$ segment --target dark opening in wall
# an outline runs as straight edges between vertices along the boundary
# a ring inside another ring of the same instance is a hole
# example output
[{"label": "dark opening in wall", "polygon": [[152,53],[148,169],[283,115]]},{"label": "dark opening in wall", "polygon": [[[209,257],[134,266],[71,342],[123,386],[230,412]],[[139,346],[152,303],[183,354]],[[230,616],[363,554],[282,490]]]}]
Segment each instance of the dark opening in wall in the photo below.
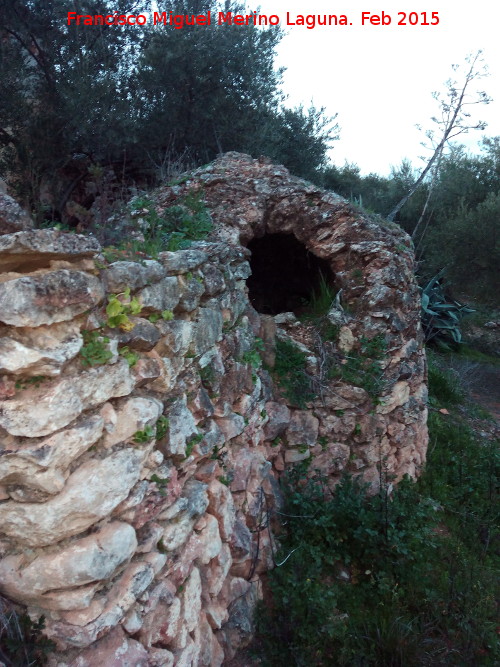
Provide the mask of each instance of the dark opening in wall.
[{"label": "dark opening in wall", "polygon": [[262,314],[275,314],[293,311],[297,316],[305,312],[315,293],[319,294],[322,282],[333,286],[333,277],[327,262],[315,256],[291,234],[269,234],[253,240],[247,245],[252,254],[250,261],[252,274],[247,281],[250,301],[255,309]]}]

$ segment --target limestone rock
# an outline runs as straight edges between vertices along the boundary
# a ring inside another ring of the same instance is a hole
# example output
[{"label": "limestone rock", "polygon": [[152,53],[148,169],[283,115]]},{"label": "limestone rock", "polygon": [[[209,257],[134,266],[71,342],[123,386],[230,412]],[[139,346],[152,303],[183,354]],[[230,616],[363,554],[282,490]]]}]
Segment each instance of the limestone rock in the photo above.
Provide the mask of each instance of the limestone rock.
[{"label": "limestone rock", "polygon": [[177,277],[165,277],[160,281],[139,291],[136,295],[143,309],[149,312],[161,312],[165,310],[173,310],[179,302],[181,291]]},{"label": "limestone rock", "polygon": [[114,425],[110,424],[106,426],[106,431],[103,441],[104,446],[111,447],[116,444],[132,438],[135,433],[142,430],[147,426],[153,426],[161,415],[163,410],[163,404],[157,399],[149,397],[132,397],[121,400],[118,404],[114,406],[115,412]]},{"label": "limestone rock", "polygon": [[288,445],[292,447],[303,445],[311,446],[315,444],[318,436],[319,420],[307,411],[293,411],[286,433]]},{"label": "limestone rock", "polygon": [[355,338],[350,328],[346,326],[342,326],[340,329],[338,339],[338,346],[341,351],[345,353],[350,352],[353,347],[355,343]]},{"label": "limestone rock", "polygon": [[181,296],[178,307],[181,312],[193,312],[198,305],[205,290],[202,278],[197,281],[196,277],[191,277],[190,279],[182,278],[180,283],[181,287]]},{"label": "limestone rock", "polygon": [[139,478],[142,454],[135,449],[123,449],[102,460],[93,460],[83,464],[69,478],[63,490],[56,496],[42,504],[7,502],[0,504],[0,520],[1,532],[29,546],[41,546],[53,544],[67,537],[78,534],[109,514],[125,498]]},{"label": "limestone rock", "polygon": [[169,275],[182,274],[197,268],[207,262],[209,258],[205,252],[199,250],[189,249],[181,250],[174,252],[166,251],[159,253],[159,259]]},{"label": "limestone rock", "polygon": [[135,350],[144,351],[148,351],[154,348],[160,338],[160,333],[155,325],[144,318],[134,317],[129,317],[134,326],[130,331],[119,331],[117,337],[119,344],[126,345]]},{"label": "limestone rock", "polygon": [[224,544],[221,549],[219,554],[209,563],[208,567],[202,570],[203,587],[207,594],[214,599],[220,592],[228,574],[232,564],[231,551],[228,545]]},{"label": "limestone rock", "polygon": [[142,262],[122,261],[115,262],[106,269],[101,272],[101,277],[107,292],[117,294],[122,292],[129,288],[134,291],[149,284],[158,282],[167,274],[162,264],[154,260],[143,260]]},{"label": "limestone rock", "polygon": [[199,645],[196,644],[187,633],[186,629],[185,641],[182,648],[174,652],[175,658],[175,663],[176,667],[192,667],[192,665],[199,665],[198,660],[200,649]]},{"label": "limestone rock", "polygon": [[204,456],[216,448],[220,448],[224,445],[225,439],[224,435],[214,420],[207,420],[204,424],[206,430],[205,430],[203,439],[196,445],[195,450],[198,455]]},{"label": "limestone rock", "polygon": [[33,228],[33,222],[26,212],[15,202],[15,200],[5,193],[0,192],[0,234],[11,234],[23,230]]},{"label": "limestone rock", "polygon": [[224,659],[224,655],[222,650],[214,635],[204,612],[200,615],[199,623],[195,629],[195,641],[200,647],[200,652],[198,660],[199,667],[220,667]]},{"label": "limestone rock", "polygon": [[76,459],[100,438],[103,430],[103,419],[98,415],[82,417],[71,427],[44,438],[22,438],[12,439],[5,447],[3,454],[0,458],[0,481],[4,484],[16,484],[39,490],[49,494],[55,494],[62,490],[67,476],[67,470],[72,461]]},{"label": "limestone rock", "polygon": [[218,635],[225,652],[225,658],[228,659],[232,658],[236,652],[236,647],[242,648],[250,642],[254,632],[254,611],[258,596],[257,587],[254,586],[244,595],[236,600],[229,608],[229,618],[222,628]]},{"label": "limestone rock", "polygon": [[241,515],[236,518],[233,532],[230,539],[231,552],[235,560],[241,561],[245,560],[250,556],[252,548],[252,536],[243,517]]},{"label": "limestone rock", "polygon": [[180,600],[176,595],[176,590],[174,585],[169,580],[165,580],[158,584],[149,593],[147,602],[144,606],[143,613],[143,622],[139,634],[140,641],[146,646],[157,645],[165,646],[170,644],[176,636],[181,617],[181,604]]},{"label": "limestone rock", "polygon": [[332,392],[327,393],[325,396],[325,405],[331,410],[344,410],[353,408],[369,400],[369,396],[363,388],[347,385],[342,385],[340,386],[335,386]]},{"label": "limestone rock", "polygon": [[196,626],[201,609],[201,578],[198,568],[194,567],[184,586],[181,599],[183,616],[189,632],[192,632]]},{"label": "limestone rock", "polygon": [[225,541],[229,540],[233,532],[236,519],[236,512],[233,497],[228,487],[216,479],[213,479],[208,488],[209,503],[208,507],[208,511],[215,516],[219,524],[220,534]]},{"label": "limestone rock", "polygon": [[161,356],[184,356],[187,352],[192,339],[193,331],[193,323],[185,320],[174,320],[168,321],[160,320],[157,325],[162,337],[156,349]]},{"label": "limestone rock", "polygon": [[228,620],[228,614],[227,610],[226,605],[212,601],[204,607],[204,611],[206,615],[208,623],[209,623],[212,630],[220,629],[224,623]]},{"label": "limestone rock", "polygon": [[170,423],[167,443],[165,447],[167,454],[185,456],[186,452],[186,444],[190,438],[198,433],[194,419],[191,413],[187,407],[187,401],[185,395],[183,397],[175,401],[167,414]]},{"label": "limestone rock", "polygon": [[311,457],[311,451],[305,447],[298,449],[292,448],[286,450],[284,455],[285,457],[285,462],[291,464],[299,462],[307,459]]},{"label": "limestone rock", "polygon": [[39,386],[20,393],[10,400],[0,401],[0,425],[13,435],[36,437],[47,435],[66,426],[84,411],[98,406],[110,398],[123,396],[130,393],[134,385],[128,364],[124,359],[120,359],[116,364],[97,367],[85,371],[74,377],[66,377],[50,382],[42,382]]},{"label": "limestone rock", "polygon": [[245,428],[245,419],[241,414],[231,413],[226,417],[222,417],[215,420],[218,427],[225,437],[226,441],[230,440],[243,432]]},{"label": "limestone rock", "polygon": [[350,448],[346,444],[335,442],[326,444],[323,452],[314,454],[314,466],[320,469],[327,475],[333,475],[342,471],[346,466],[349,460],[350,454]]},{"label": "limestone rock", "polygon": [[401,381],[396,383],[392,389],[390,394],[381,398],[381,404],[376,407],[376,412],[380,414],[388,414],[398,407],[404,405],[410,399],[410,387],[406,381]]},{"label": "limestone rock", "polygon": [[179,515],[174,517],[165,528],[163,536],[163,542],[164,548],[168,551],[174,551],[184,544],[190,535],[194,525],[199,517],[204,513],[208,505],[207,485],[195,480],[191,480],[185,484],[184,492],[184,496],[187,501],[186,509]]},{"label": "limestone rock", "polygon": [[126,523],[113,522],[87,537],[76,541],[58,552],[42,555],[29,562],[24,555],[10,556],[0,560],[0,589],[2,593],[19,602],[56,609],[54,605],[45,605],[46,595],[50,591],[73,588],[110,578],[118,566],[130,558],[134,553],[137,546],[137,542],[134,529]]},{"label": "limestone rock", "polygon": [[[196,536],[198,545],[198,550],[197,560],[201,565],[206,565],[220,554],[223,545],[221,539],[217,519],[209,514],[204,517],[203,521],[207,521],[204,528],[200,530]],[[198,526],[195,523],[195,528]]]},{"label": "limestone rock", "polygon": [[0,270],[5,271],[27,271],[48,266],[51,261],[58,260],[76,260],[93,257],[101,249],[97,239],[90,236],[67,233],[54,229],[35,229],[37,230],[21,231],[0,238]]},{"label": "limestone rock", "polygon": [[100,303],[104,296],[104,291],[101,283],[95,276],[79,271],[63,269],[39,275],[29,276],[14,279],[0,284],[0,321],[18,327],[36,327],[41,325],[69,320]]},{"label": "limestone rock", "polygon": [[196,324],[193,345],[193,351],[196,356],[203,354],[208,350],[221,338],[223,321],[222,314],[216,310],[208,308],[199,308]]},{"label": "limestone rock", "polygon": [[203,266],[203,274],[205,291],[208,296],[214,296],[223,292],[226,286],[222,271],[215,265],[211,264],[207,264]]},{"label": "limestone rock", "polygon": [[286,405],[270,401],[266,403],[265,408],[267,414],[268,420],[264,428],[264,434],[267,440],[273,440],[281,435],[287,427],[290,421],[290,410]]},{"label": "limestone rock", "polygon": [[60,374],[63,365],[78,354],[83,344],[83,340],[80,334],[69,330],[65,337],[58,336],[55,330],[51,336],[50,328],[55,329],[58,325],[54,327],[38,327],[34,330],[28,330],[24,336],[8,336],[0,338],[0,372],[9,372],[15,374],[22,374],[45,376],[55,376]]},{"label": "limestone rock", "polygon": [[165,394],[169,393],[175,385],[175,381],[182,367],[184,359],[175,358],[174,361],[167,357],[162,357],[157,360],[155,359],[158,365],[159,372],[153,382],[148,385],[151,390]]},{"label": "limestone rock", "polygon": [[155,357],[141,357],[134,365],[131,370],[131,371],[136,387],[140,387],[147,384],[152,385],[155,380],[161,378],[162,368],[162,360]]},{"label": "limestone rock", "polygon": [[148,661],[149,659],[148,667],[173,667],[175,658],[173,653],[165,649],[153,648],[148,651]]},{"label": "limestone rock", "polygon": [[81,648],[87,647],[120,623],[137,599],[151,583],[154,576],[154,572],[150,564],[139,562],[129,564],[125,571],[112,587],[107,596],[107,600],[101,614],[93,621],[82,627],[70,624],[61,620],[47,620],[45,634],[51,638],[56,639],[61,648],[66,648],[70,646]]},{"label": "limestone rock", "polygon": [[104,637],[91,646],[80,653],[79,656],[72,660],[67,667],[149,667],[148,651],[138,642],[132,639],[126,637],[122,629],[117,627]]},{"label": "limestone rock", "polygon": [[233,458],[233,478],[231,482],[230,488],[232,492],[244,491],[251,494],[254,493],[260,494],[259,490],[264,479],[268,477],[271,466],[264,455],[265,451],[257,448],[251,449],[241,448]]}]

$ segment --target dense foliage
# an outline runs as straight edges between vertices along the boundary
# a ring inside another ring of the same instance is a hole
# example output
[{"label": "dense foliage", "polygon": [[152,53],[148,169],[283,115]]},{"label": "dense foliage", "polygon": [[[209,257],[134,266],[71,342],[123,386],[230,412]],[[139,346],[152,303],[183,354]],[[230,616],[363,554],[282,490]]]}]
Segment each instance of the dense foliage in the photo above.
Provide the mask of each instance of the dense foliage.
[{"label": "dense foliage", "polygon": [[[212,160],[219,152],[233,150],[266,155],[289,166],[296,174],[311,178],[324,163],[329,141],[335,137],[336,126],[319,109],[284,108],[280,71],[274,67],[275,50],[282,36],[280,29],[222,25],[186,26],[179,30],[150,22],[143,26],[67,25],[67,9],[90,15],[147,12],[150,4],[139,0],[133,3],[82,0],[69,6],[61,0],[0,0],[0,174],[7,178],[24,202],[42,218],[65,217],[66,205],[82,181],[93,181],[79,201],[87,208],[103,190],[102,171],[121,183],[149,184],[184,168]],[[181,14],[200,14],[217,8],[206,0],[177,0],[160,9]],[[244,12],[244,7],[233,2],[224,4],[225,11]]]},{"label": "dense foliage", "polygon": [[380,460],[381,491],[371,498],[366,488],[347,475],[331,495],[319,476],[305,483],[303,463],[289,476],[284,487],[286,503],[282,516],[281,550],[276,559],[279,564],[269,576],[270,601],[260,610],[258,644],[262,664],[269,666],[345,666],[496,665],[500,657],[497,629],[499,515],[496,494],[500,465],[497,442],[480,438],[455,407],[463,398],[454,378],[433,360],[430,375],[431,394],[430,441],[427,470],[417,484],[406,479],[394,491]]},{"label": "dense foliage", "polygon": [[[500,137],[484,138],[481,155],[471,155],[463,147],[455,146],[441,161],[438,177],[434,183],[425,215],[413,239],[419,264],[418,270],[423,283],[445,268],[448,285],[454,294],[492,302],[497,298],[497,276],[500,259]],[[322,172],[323,184],[349,199],[369,213],[385,215],[412,185],[416,175],[409,162],[405,159],[399,167],[393,169],[390,177],[384,178],[374,174],[362,177],[359,167],[350,163],[340,167],[330,166]],[[399,213],[397,220],[409,234],[413,234],[427,199],[430,184],[425,181]]]}]

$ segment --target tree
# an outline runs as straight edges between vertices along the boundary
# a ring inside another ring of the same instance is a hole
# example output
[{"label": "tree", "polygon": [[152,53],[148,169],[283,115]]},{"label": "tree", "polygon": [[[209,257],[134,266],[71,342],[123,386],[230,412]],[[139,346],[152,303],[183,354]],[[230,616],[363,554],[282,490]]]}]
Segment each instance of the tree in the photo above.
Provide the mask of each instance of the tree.
[{"label": "tree", "polygon": [[[430,172],[431,177],[428,195],[421,215],[411,235],[415,236],[425,214],[447,144],[454,138],[473,129],[483,130],[487,126],[484,121],[473,122],[468,107],[479,104],[487,104],[492,100],[484,91],[470,92],[473,82],[487,75],[487,69],[482,58],[482,51],[477,52],[466,57],[466,70],[461,83],[454,79],[449,79],[446,83],[446,91],[444,96],[438,92],[433,93],[433,97],[438,103],[441,114],[430,119],[437,125],[437,129],[427,130],[426,135],[429,142],[432,154],[425,167],[409,190],[387,215],[388,220],[392,220],[415,192]],[[459,71],[459,65],[452,65],[453,72]]]},{"label": "tree", "polygon": [[[37,208],[42,181],[54,208],[63,208],[71,185],[79,175],[74,162],[75,154],[89,158],[87,162],[112,162],[118,159],[130,134],[131,124],[129,101],[133,95],[128,74],[140,40],[138,31],[117,29],[113,26],[67,26],[63,19],[69,6],[61,0],[0,0],[0,131],[1,167],[28,206]],[[82,14],[110,14],[104,3],[91,0],[81,0],[72,4],[71,8]],[[141,11],[146,2],[129,3],[125,0],[116,0],[112,9],[119,12]],[[74,166],[73,174],[61,180],[61,171]]]},{"label": "tree", "polygon": [[[145,44],[138,65],[139,86],[142,91],[139,114],[141,144],[152,154],[165,151],[180,154],[188,148],[194,162],[206,162],[214,158],[218,153],[235,150],[257,155],[263,154],[284,164],[295,174],[309,178],[323,165],[329,142],[336,137],[336,126],[331,127],[334,119],[326,118],[323,112],[312,107],[307,110],[285,108],[281,90],[282,72],[274,67],[276,49],[284,33],[277,27],[262,29],[256,26],[214,25],[201,28],[187,25],[182,30],[164,31],[153,30],[146,33]],[[183,0],[165,8],[180,14],[204,13],[215,6],[207,0]],[[224,10],[235,14],[247,12],[242,5],[226,2]]]},{"label": "tree", "polygon": [[[185,26],[180,30],[148,24],[143,27],[65,25],[63,18],[70,9],[82,14],[139,13],[148,9],[150,3],[140,0],[127,7],[127,1],[75,0],[70,7],[61,0],[0,0],[0,168],[28,207],[43,216],[71,219],[68,207],[70,197],[88,209],[98,197],[106,180],[148,187],[168,164],[192,166],[212,160],[218,153],[233,150],[266,155],[285,164],[297,174],[311,178],[324,161],[328,145],[335,134],[321,110],[285,109],[281,88],[282,72],[274,67],[275,51],[283,33],[276,27],[265,29],[251,25],[243,27],[236,25]],[[198,14],[217,9],[207,0],[175,0],[160,9],[180,14]],[[244,6],[225,0],[224,12],[246,13]]]}]

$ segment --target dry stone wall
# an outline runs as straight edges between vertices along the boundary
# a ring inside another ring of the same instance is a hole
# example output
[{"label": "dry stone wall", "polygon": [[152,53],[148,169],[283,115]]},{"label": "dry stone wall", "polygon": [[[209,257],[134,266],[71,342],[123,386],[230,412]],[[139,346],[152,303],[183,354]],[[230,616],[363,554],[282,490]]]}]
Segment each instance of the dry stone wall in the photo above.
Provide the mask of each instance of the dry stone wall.
[{"label": "dry stone wall", "polygon": [[[252,636],[252,611],[260,594],[260,575],[273,566],[275,510],[280,506],[279,475],[291,463],[309,459],[336,483],[344,470],[363,475],[376,489],[382,462],[389,473],[415,475],[425,459],[425,370],[418,330],[417,294],[411,273],[411,251],[396,255],[393,244],[407,242],[399,231],[379,231],[342,200],[289,177],[286,170],[230,153],[183,184],[157,192],[160,209],[190,188],[202,191],[216,225],[213,237],[186,250],[160,253],[158,260],[105,262],[95,239],[53,230],[35,230],[14,202],[4,194],[0,220],[0,306],[0,594],[27,609],[32,618],[46,617],[45,633],[57,644],[50,665],[219,666]],[[384,395],[379,403],[341,376],[323,384],[315,399],[300,407],[288,400],[271,375],[277,338],[297,340],[307,353],[309,374],[318,376],[321,358],[309,331],[289,315],[262,316],[250,305],[246,281],[250,274],[250,252],[243,244],[266,229],[288,229],[320,256],[329,258],[344,287],[345,298],[361,302],[358,313],[332,312],[340,337],[328,353],[346,355],[364,337],[385,336]],[[348,283],[352,266],[360,266],[367,279],[363,291]],[[123,317],[120,328],[105,309],[112,302]],[[306,209],[313,221],[306,224]]]}]

